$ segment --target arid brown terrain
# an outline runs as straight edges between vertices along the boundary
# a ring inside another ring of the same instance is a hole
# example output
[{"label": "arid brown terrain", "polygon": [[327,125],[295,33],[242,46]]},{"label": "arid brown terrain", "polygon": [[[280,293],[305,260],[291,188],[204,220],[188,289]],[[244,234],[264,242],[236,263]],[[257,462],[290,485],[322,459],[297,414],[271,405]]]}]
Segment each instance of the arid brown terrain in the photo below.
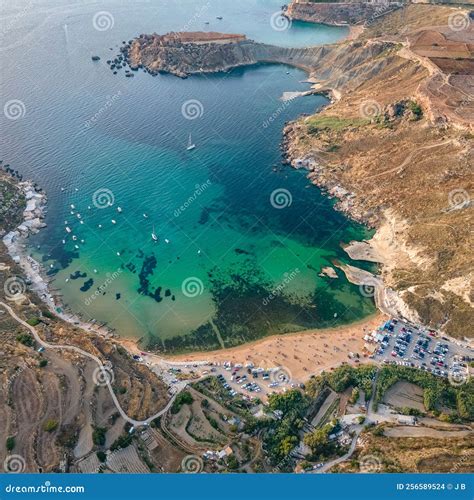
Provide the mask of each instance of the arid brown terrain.
[{"label": "arid brown terrain", "polygon": [[[125,432],[126,421],[119,414],[95,362],[77,353],[63,350],[42,349],[27,329],[17,322],[4,307],[0,306],[0,423],[2,439],[0,443],[0,461],[3,465],[7,458],[16,455],[21,456],[22,464],[14,461],[8,467],[18,467],[27,472],[68,470],[75,467],[76,460],[104,447],[94,435],[95,429],[101,429],[109,446]],[[76,346],[108,363],[112,386],[125,413],[133,419],[145,419],[163,409],[169,400],[168,387],[149,369],[134,362],[126,351],[113,341],[74,327],[51,314],[36,295],[30,291],[28,281],[22,277],[22,270],[6,252],[4,244],[0,241],[0,302],[4,302],[22,319],[35,328],[42,339],[51,344]],[[16,180],[0,170],[0,189],[5,200],[17,200],[10,204],[6,219],[8,223],[2,224],[2,230],[13,229],[21,220],[24,206],[22,194],[16,186]]]},{"label": "arid brown terrain", "polygon": [[[378,230],[370,245],[359,245],[351,254],[356,257],[381,262],[385,284],[398,292],[399,302],[394,306],[403,315],[440,329],[455,337],[470,337],[472,333],[465,326],[473,322],[473,263],[472,256],[473,186],[474,74],[472,64],[474,33],[472,24],[461,31],[453,31],[447,25],[452,9],[414,5],[385,17],[380,24],[366,30],[359,41],[343,43],[319,63],[313,74],[320,90],[332,90],[339,99],[321,113],[289,125],[285,132],[290,159],[303,159],[312,164],[310,178],[340,198],[339,207],[358,219],[367,221]],[[366,51],[383,40],[391,43],[383,52],[372,56]]]}]

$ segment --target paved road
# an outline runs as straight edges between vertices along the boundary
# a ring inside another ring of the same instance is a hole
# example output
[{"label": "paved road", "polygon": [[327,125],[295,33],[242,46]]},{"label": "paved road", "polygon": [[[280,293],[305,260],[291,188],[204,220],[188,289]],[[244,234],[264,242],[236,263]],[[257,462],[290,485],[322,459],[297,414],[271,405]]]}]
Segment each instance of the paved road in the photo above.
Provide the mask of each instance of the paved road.
[{"label": "paved road", "polygon": [[[49,344],[42,339],[37,332],[36,329],[17,316],[11,307],[0,301],[0,305],[9,313],[11,317],[31,332],[38,344],[48,349],[65,350],[73,351],[81,355],[89,358],[95,361],[104,374],[106,374],[107,370],[99,358],[94,355],[75,346]],[[108,376],[104,376],[106,383],[113,401],[122,418],[130,423],[134,426],[139,426],[146,425],[156,418],[164,414],[172,405],[177,395],[186,385],[186,384],[175,386],[177,390],[164,409],[144,420],[136,420],[128,416],[122,408],[114,392]]]},{"label": "paved road", "polygon": [[323,465],[320,469],[312,471],[310,472],[317,473],[322,473],[326,472],[334,466],[350,458],[354,452],[356,448],[358,438],[364,427],[366,425],[374,422],[374,415],[375,415],[372,411],[372,407],[375,396],[375,392],[377,384],[378,372],[377,372],[372,385],[372,395],[367,408],[367,412],[365,418],[364,424],[359,426],[355,430],[355,434],[352,441],[349,449],[346,454]]}]

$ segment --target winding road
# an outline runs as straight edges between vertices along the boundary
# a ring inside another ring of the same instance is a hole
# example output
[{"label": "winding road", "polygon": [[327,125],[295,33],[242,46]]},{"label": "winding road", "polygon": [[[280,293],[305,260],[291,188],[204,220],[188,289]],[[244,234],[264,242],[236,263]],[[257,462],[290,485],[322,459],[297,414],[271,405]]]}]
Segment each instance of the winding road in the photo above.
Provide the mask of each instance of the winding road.
[{"label": "winding road", "polygon": [[12,318],[31,332],[38,344],[47,349],[66,350],[72,351],[89,358],[95,361],[103,374],[107,386],[113,401],[122,418],[134,426],[140,426],[147,425],[153,420],[167,412],[173,403],[177,395],[187,385],[185,384],[176,388],[178,389],[164,408],[154,415],[151,416],[145,420],[135,420],[127,415],[121,406],[113,390],[107,370],[107,369],[98,357],[76,346],[60,345],[49,344],[41,338],[35,328],[17,316],[11,307],[3,302],[0,301],[0,305],[9,313]]}]

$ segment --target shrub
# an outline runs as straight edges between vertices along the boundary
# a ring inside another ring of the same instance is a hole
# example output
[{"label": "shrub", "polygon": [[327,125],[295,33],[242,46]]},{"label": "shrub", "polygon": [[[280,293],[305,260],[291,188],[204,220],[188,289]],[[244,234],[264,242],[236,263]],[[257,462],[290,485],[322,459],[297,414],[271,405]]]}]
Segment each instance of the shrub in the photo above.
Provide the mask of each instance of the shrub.
[{"label": "shrub", "polygon": [[51,432],[55,431],[58,427],[58,425],[59,425],[57,421],[53,419],[49,419],[44,423],[43,428],[46,432]]},{"label": "shrub", "polygon": [[101,427],[95,427],[93,431],[92,437],[94,445],[102,446],[105,444],[106,440],[106,429]]},{"label": "shrub", "polygon": [[34,343],[34,340],[32,336],[26,333],[21,333],[23,334],[19,334],[16,338],[17,341],[25,345],[25,346],[32,347]]},{"label": "shrub", "polygon": [[12,436],[8,436],[6,442],[6,448],[8,452],[10,452],[14,449],[15,445],[15,438]]},{"label": "shrub", "polygon": [[194,401],[192,396],[190,392],[188,391],[184,391],[180,393],[179,393],[176,398],[171,408],[171,412],[174,414],[178,413],[183,405],[186,404],[190,405]]},{"label": "shrub", "polygon": [[29,318],[26,322],[31,326],[36,326],[40,323],[40,319],[36,317],[32,317],[34,318]]}]

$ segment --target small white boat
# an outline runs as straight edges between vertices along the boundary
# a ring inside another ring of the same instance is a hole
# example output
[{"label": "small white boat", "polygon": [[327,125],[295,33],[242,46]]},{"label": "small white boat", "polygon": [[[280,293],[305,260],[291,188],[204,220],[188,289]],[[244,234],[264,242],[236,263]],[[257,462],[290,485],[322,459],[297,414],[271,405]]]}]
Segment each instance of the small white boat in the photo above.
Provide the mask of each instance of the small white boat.
[{"label": "small white boat", "polygon": [[65,228],[65,229],[67,233],[71,233],[73,231],[68,227]]},{"label": "small white boat", "polygon": [[88,206],[88,210],[91,210],[91,206]]},{"label": "small white boat", "polygon": [[80,224],[84,224],[84,221],[82,220],[80,220]]},{"label": "small white boat", "polygon": [[189,136],[187,150],[191,150],[195,148],[196,146],[192,141],[192,137],[190,132]]},{"label": "small white boat", "polygon": [[75,205],[73,204],[71,204],[70,207],[71,209],[75,209]]},{"label": "small white boat", "polygon": [[100,224],[99,223],[98,228],[102,228],[102,225]]},{"label": "small white boat", "polygon": [[121,255],[120,252],[116,252],[117,256],[120,256]]},{"label": "small white boat", "polygon": [[76,245],[74,245],[76,249],[79,249],[79,247],[76,243]]},{"label": "small white boat", "polygon": [[153,229],[151,235],[151,236],[154,241],[158,241],[158,236],[156,235],[154,226],[153,225]]},{"label": "small white boat", "polygon": [[145,212],[143,215],[144,218],[148,218],[148,216]]},{"label": "small white boat", "polygon": [[117,207],[117,212],[121,213],[122,212],[122,208],[121,207]]},{"label": "small white boat", "polygon": [[112,224],[116,224],[116,221],[113,219],[111,220]]},{"label": "small white boat", "polygon": [[75,212],[72,210],[70,211],[71,215],[74,215]]},{"label": "small white boat", "polygon": [[69,278],[66,278],[65,281],[66,283],[69,282]]},{"label": "small white boat", "polygon": [[80,213],[77,213],[76,215],[78,219],[82,219],[80,218],[82,217]]},{"label": "small white boat", "polygon": [[85,240],[83,239],[81,239],[81,243],[85,243]]},{"label": "small white boat", "polygon": [[72,238],[73,241],[77,241],[77,236],[73,235]]},{"label": "small white boat", "polygon": [[64,240],[62,240],[62,244],[66,244],[66,241]]},{"label": "small white boat", "polygon": [[93,272],[97,274],[98,270],[97,272],[97,269],[94,269]]},{"label": "small white boat", "polygon": [[170,240],[166,238],[164,239],[165,243],[168,243],[166,244],[170,243]]}]

